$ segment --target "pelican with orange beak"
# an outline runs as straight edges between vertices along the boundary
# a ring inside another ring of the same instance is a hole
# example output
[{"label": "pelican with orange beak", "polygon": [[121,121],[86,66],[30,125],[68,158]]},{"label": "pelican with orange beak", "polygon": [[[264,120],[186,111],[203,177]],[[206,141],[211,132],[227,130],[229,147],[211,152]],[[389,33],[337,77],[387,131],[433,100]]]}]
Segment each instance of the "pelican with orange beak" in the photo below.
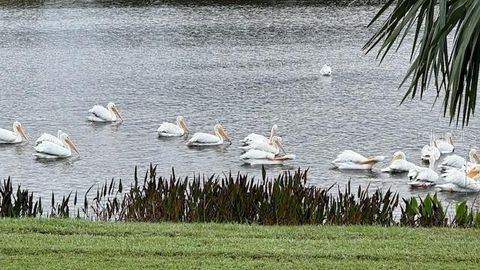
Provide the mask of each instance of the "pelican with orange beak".
[{"label": "pelican with orange beak", "polygon": [[171,123],[167,122],[163,122],[157,130],[158,135],[161,137],[179,137],[189,133],[187,132],[189,132],[185,118],[182,116],[178,116],[176,120],[176,124]]},{"label": "pelican with orange beak", "polygon": [[437,186],[440,191],[457,192],[463,192],[467,193],[474,192],[476,193],[480,191],[480,170],[479,165],[470,165],[469,169],[464,166],[461,170],[455,169],[450,169],[445,173],[441,176],[444,178],[445,183]]},{"label": "pelican with orange beak", "polygon": [[108,103],[106,108],[102,106],[98,105],[93,106],[89,111],[92,115],[91,115],[86,118],[90,121],[95,122],[119,122],[123,121],[123,119],[120,112],[117,107],[113,102],[109,102],[111,103]]},{"label": "pelican with orange beak", "polygon": [[20,122],[16,121],[13,124],[13,131],[8,130],[0,128],[0,144],[14,144],[21,143],[28,140],[25,134],[23,127]]},{"label": "pelican with orange beak", "polygon": [[34,154],[37,158],[46,159],[56,159],[67,158],[72,155],[72,148],[78,155],[79,153],[77,148],[70,138],[68,134],[64,133],[60,135],[60,141],[62,141],[62,145],[59,145],[53,142],[49,141],[44,141],[33,148],[38,152]]},{"label": "pelican with orange beak", "polygon": [[242,140],[240,142],[244,145],[248,145],[256,141],[267,143],[270,143],[273,137],[277,134],[278,128],[279,127],[275,124],[271,127],[270,135],[268,138],[262,135],[256,134],[257,133],[252,133],[247,136]]},{"label": "pelican with orange beak", "polygon": [[188,140],[187,144],[186,142],[187,146],[216,146],[223,145],[225,141],[231,144],[232,142],[228,136],[227,132],[226,132],[224,127],[220,124],[216,124],[214,128],[215,135],[206,133],[195,133],[190,140]]}]

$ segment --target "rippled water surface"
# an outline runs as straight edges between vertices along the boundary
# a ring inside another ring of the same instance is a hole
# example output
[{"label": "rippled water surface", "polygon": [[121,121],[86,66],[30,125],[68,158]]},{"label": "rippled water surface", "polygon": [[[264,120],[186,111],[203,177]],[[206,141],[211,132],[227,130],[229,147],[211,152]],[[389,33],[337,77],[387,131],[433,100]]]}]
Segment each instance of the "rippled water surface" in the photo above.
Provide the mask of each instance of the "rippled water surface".
[{"label": "rippled water surface", "polygon": [[[248,7],[244,6],[210,7],[165,6],[141,8],[64,8],[0,9],[0,127],[10,128],[14,120],[21,120],[32,142],[43,132],[56,133],[57,128],[67,131],[78,146],[82,157],[58,162],[41,162],[33,158],[33,145],[0,147],[0,177],[12,176],[15,182],[45,196],[52,191],[63,193],[73,190],[86,191],[90,185],[114,178],[131,181],[134,165],[144,169],[151,162],[158,165],[159,171],[168,175],[173,165],[179,175],[222,173],[239,170],[256,176],[260,171],[258,167],[241,166],[238,140],[251,132],[266,133],[275,122],[285,142],[285,148],[298,158],[287,166],[268,168],[270,175],[299,167],[310,168],[310,183],[320,186],[343,183],[351,179],[353,183],[393,189],[405,196],[427,193],[408,189],[406,175],[394,176],[380,173],[379,168],[386,166],[387,160],[371,172],[343,172],[331,169],[330,161],[343,149],[352,149],[367,155],[389,155],[398,150],[405,151],[410,160],[419,163],[420,148],[428,141],[430,129],[440,134],[449,130],[448,121],[441,118],[440,103],[432,110],[433,92],[422,101],[414,101],[398,106],[404,91],[396,89],[407,68],[409,53],[408,48],[403,48],[380,66],[372,55],[365,56],[360,49],[372,33],[366,26],[378,7]],[[183,139],[159,140],[156,135],[156,129],[162,121],[173,121],[177,115],[184,115],[193,131],[211,132],[217,121],[223,123],[235,143],[227,148],[200,150],[187,148]],[[113,100],[124,114],[125,122],[120,125],[94,125],[86,121],[87,111],[94,104],[105,104]],[[476,144],[475,136],[479,131],[478,121],[474,120],[470,128],[453,130],[457,139],[457,153],[465,155],[467,149]],[[334,75],[329,78],[320,76],[319,71],[326,62],[332,66]],[[442,194],[448,202],[461,199],[467,195]]]}]

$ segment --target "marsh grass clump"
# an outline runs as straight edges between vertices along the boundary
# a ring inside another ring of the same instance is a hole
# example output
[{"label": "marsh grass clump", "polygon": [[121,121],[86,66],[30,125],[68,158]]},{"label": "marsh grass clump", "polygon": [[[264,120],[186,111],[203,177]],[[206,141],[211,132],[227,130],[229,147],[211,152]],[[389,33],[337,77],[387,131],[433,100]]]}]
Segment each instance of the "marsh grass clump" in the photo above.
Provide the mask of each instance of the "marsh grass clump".
[{"label": "marsh grass clump", "polygon": [[150,165],[141,182],[136,169],[133,183],[128,192],[122,195],[120,184],[118,189],[113,181],[105,184],[97,190],[97,194],[93,200],[94,204],[90,207],[96,218],[109,220],[142,221],[157,222],[161,221],[180,222],[219,222],[252,223],[270,225],[335,224],[339,225],[358,224],[368,224],[391,225],[395,224],[394,213],[399,201],[398,196],[389,190],[384,193],[378,189],[370,196],[367,189],[359,187],[356,194],[351,189],[349,184],[343,191],[339,189],[336,195],[329,192],[333,187],[323,188],[307,185],[307,171],[297,170],[293,173],[287,171],[272,179],[268,179],[264,167],[262,171],[262,178],[258,180],[239,173],[235,175],[212,176],[208,177],[194,176],[193,179],[176,177],[174,170],[169,178],[156,175],[156,167]]},{"label": "marsh grass clump", "polygon": [[10,177],[4,180],[0,186],[0,217],[34,217],[41,216],[43,212],[41,198],[35,201],[34,200],[33,193],[31,193],[27,190],[22,190],[19,185],[15,193],[12,182]]},{"label": "marsh grass clump", "polygon": [[[390,190],[384,191],[380,189],[370,192],[369,186],[352,189],[349,181],[343,189],[336,185],[323,188],[306,184],[308,170],[287,171],[272,178],[267,178],[264,167],[260,180],[240,173],[208,176],[177,177],[173,168],[170,177],[157,176],[157,167],[151,165],[141,178],[136,167],[134,177],[129,189],[124,188],[122,181],[108,180],[98,187],[92,195],[93,184],[85,193],[82,207],[78,202],[78,193],[70,193],[58,200],[52,192],[50,207],[44,215],[41,198],[35,199],[32,193],[19,187],[15,193],[10,177],[0,184],[0,217],[18,217],[83,218],[110,221],[174,222],[252,223],[266,225],[301,225],[305,224],[356,225],[366,225],[426,227],[452,226],[457,227],[480,227],[480,215],[478,211],[468,207],[465,201],[455,206],[454,217],[448,219],[447,212],[436,195],[427,195],[423,198],[400,199],[398,194]],[[337,192],[331,191],[337,186]]]}]

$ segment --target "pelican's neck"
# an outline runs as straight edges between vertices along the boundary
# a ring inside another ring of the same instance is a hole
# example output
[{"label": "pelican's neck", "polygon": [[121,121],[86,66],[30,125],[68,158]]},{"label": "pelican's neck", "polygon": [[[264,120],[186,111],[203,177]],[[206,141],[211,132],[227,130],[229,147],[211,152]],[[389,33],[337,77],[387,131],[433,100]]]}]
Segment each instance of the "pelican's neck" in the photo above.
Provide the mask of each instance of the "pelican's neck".
[{"label": "pelican's neck", "polygon": [[271,128],[270,137],[269,139],[271,143],[273,139],[273,138],[276,134],[276,130],[275,126]]},{"label": "pelican's neck", "polygon": [[116,114],[113,109],[113,107],[109,106],[108,109],[111,114],[112,118],[112,119],[117,120],[118,118]]},{"label": "pelican's neck", "polygon": [[429,169],[434,170],[435,168],[435,161],[432,157],[429,161]]},{"label": "pelican's neck", "polygon": [[13,132],[17,138],[21,138],[21,134],[20,133],[16,127],[17,126],[13,126]]},{"label": "pelican's neck", "polygon": [[454,145],[453,140],[451,136],[448,137],[448,142],[453,146]]},{"label": "pelican's neck", "polygon": [[220,134],[219,129],[215,128],[215,134],[219,139],[220,142],[223,143],[224,139],[222,135]]},{"label": "pelican's neck", "polygon": [[13,132],[16,138],[15,140],[16,142],[20,142],[23,141],[23,138],[16,125],[15,124],[14,122],[13,127]]},{"label": "pelican's neck", "polygon": [[64,138],[62,141],[63,147],[70,151],[71,151],[71,149],[69,145]]}]

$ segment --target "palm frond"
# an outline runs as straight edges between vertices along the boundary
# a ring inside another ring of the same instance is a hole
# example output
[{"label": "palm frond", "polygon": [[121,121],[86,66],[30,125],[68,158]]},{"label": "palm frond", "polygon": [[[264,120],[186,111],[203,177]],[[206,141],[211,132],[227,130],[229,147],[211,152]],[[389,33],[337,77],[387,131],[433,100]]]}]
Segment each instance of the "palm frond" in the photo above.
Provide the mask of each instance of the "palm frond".
[{"label": "palm frond", "polygon": [[[379,47],[377,56],[382,62],[395,44],[399,47],[405,41],[405,37],[413,31],[413,42],[411,54],[411,64],[400,86],[410,80],[410,84],[401,103],[408,98],[414,99],[418,95],[422,98],[425,92],[433,82],[436,90],[436,101],[444,93],[443,111],[444,115],[450,117],[450,122],[456,120],[457,126],[462,120],[462,126],[468,125],[470,117],[474,115],[479,76],[480,56],[480,1],[476,0],[389,0],[380,10],[372,20],[369,27],[382,18],[387,17],[375,34],[369,40],[364,47],[367,54],[375,48]],[[450,34],[453,38],[452,48],[449,48],[448,38]]]}]

